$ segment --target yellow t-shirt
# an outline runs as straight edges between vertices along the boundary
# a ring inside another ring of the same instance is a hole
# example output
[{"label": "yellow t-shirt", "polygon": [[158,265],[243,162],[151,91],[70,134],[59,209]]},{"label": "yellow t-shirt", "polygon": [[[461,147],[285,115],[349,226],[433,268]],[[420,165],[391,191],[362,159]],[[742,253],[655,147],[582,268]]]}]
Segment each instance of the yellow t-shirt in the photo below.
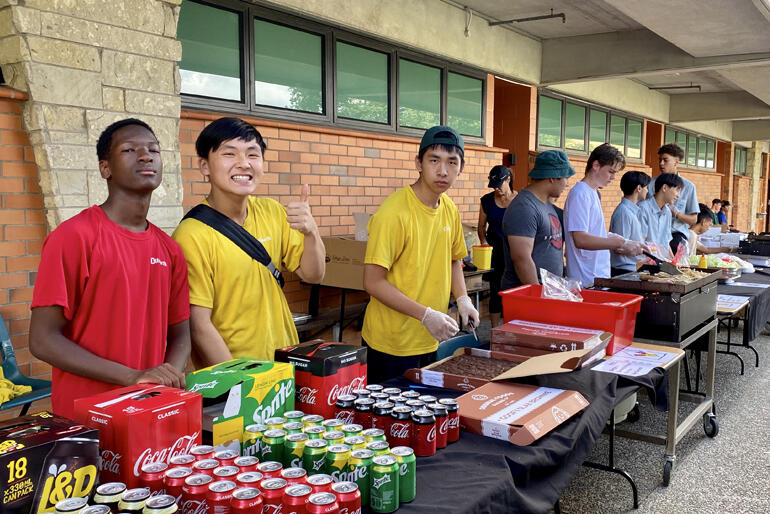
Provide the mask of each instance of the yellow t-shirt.
[{"label": "yellow t-shirt", "polygon": [[[210,320],[223,338],[234,358],[247,357],[264,360],[273,360],[275,348],[298,344],[298,335],[285,296],[267,267],[253,259],[227,237],[197,219],[184,219],[171,236],[182,248],[187,261],[191,304],[213,309]],[[293,271],[299,266],[304,248],[304,235],[289,227],[284,207],[270,198],[249,197],[247,217],[243,227],[260,241],[267,251],[276,267]]]},{"label": "yellow t-shirt", "polygon": [[[386,279],[408,297],[421,304],[441,312],[447,311],[451,288],[451,261],[463,259],[467,254],[459,213],[456,206],[446,194],[442,194],[439,207],[435,209],[429,208],[418,199],[411,186],[406,186],[390,195],[371,218],[368,226],[369,234],[365,260],[365,264],[375,264],[387,269]],[[372,297],[365,314],[362,337],[375,350],[398,356],[417,355],[437,350],[437,342],[423,326],[420,321],[390,308]]]}]

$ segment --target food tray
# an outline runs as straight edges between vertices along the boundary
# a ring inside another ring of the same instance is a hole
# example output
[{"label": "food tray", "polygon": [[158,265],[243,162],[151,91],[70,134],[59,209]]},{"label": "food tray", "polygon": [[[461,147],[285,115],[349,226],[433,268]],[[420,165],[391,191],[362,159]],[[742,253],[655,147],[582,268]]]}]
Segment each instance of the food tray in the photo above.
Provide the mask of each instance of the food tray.
[{"label": "food tray", "polygon": [[687,284],[667,283],[654,282],[641,280],[639,277],[639,272],[633,272],[620,275],[610,278],[595,278],[594,285],[597,288],[609,288],[617,290],[623,290],[631,292],[638,291],[642,291],[685,294],[698,289],[723,277],[721,269],[712,272],[708,275]]}]

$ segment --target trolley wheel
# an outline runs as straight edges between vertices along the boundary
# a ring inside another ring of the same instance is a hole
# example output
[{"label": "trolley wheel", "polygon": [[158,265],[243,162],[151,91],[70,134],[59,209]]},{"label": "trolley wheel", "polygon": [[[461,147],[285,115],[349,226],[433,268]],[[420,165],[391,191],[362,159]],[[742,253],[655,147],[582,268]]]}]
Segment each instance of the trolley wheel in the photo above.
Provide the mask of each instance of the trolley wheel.
[{"label": "trolley wheel", "polygon": [[671,473],[673,465],[673,461],[666,461],[664,465],[663,474],[663,485],[667,487],[669,485],[670,481]]},{"label": "trolley wheel", "polygon": [[719,432],[719,426],[715,415],[711,413],[706,413],[703,417],[703,424],[705,433],[709,438],[713,438],[717,436]]},{"label": "trolley wheel", "polygon": [[628,412],[626,420],[629,422],[633,423],[637,422],[640,418],[640,412],[639,405],[637,402],[634,407]]}]

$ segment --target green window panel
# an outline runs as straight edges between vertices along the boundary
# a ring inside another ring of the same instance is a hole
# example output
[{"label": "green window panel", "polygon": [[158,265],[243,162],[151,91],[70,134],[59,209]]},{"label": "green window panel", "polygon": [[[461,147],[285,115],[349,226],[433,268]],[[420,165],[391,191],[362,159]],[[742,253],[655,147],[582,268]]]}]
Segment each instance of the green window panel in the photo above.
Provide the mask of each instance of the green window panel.
[{"label": "green window panel", "polygon": [[692,135],[687,135],[686,161],[686,165],[696,165],[697,159],[696,160],[697,148],[697,140],[696,136]]},{"label": "green window panel", "polygon": [[677,142],[676,141],[676,131],[670,128],[666,128],[665,133],[665,137],[664,144]]},{"label": "green window panel", "polygon": [[399,59],[399,124],[403,126],[427,129],[440,123],[441,89],[441,73],[440,69],[406,60]]},{"label": "green window panel", "polygon": [[715,168],[715,140],[708,140],[707,143],[706,160],[705,167],[710,168]]},{"label": "green window panel", "polygon": [[461,134],[480,137],[482,132],[483,81],[455,73],[449,72],[447,90],[447,108],[448,124]]},{"label": "green window panel", "polygon": [[574,104],[568,102],[566,105],[565,126],[565,148],[575,150],[585,151],[586,107]]},{"label": "green window panel", "polygon": [[323,113],[323,37],[261,20],[254,20],[254,78],[256,104],[315,113]]},{"label": "green window panel", "polygon": [[337,82],[337,115],[341,117],[385,124],[389,123],[389,58],[387,54],[341,42],[336,44]]},{"label": "green window panel", "polygon": [[591,109],[590,111],[589,144],[589,150],[591,151],[596,147],[606,142],[607,120],[607,112]]},{"label": "green window panel", "polygon": [[685,151],[686,151],[687,147],[687,136],[685,133],[681,132],[676,132],[676,144]]},{"label": "green window panel", "polygon": [[628,142],[627,146],[626,157],[633,158],[641,158],[642,140],[642,124],[640,121],[628,119]]},{"label": "green window panel", "polygon": [[697,142],[697,166],[702,167],[706,167],[706,162],[707,142],[705,139],[699,138]]},{"label": "green window panel", "polygon": [[561,148],[562,105],[563,101],[544,96],[540,96],[540,100],[538,118],[538,145]]},{"label": "green window panel", "polygon": [[626,119],[620,116],[611,115],[610,124],[610,144],[622,152],[626,151],[625,150]]},{"label": "green window panel", "polygon": [[179,17],[177,36],[182,45],[182,58],[179,64],[182,93],[228,100],[242,101],[242,79],[241,72],[240,15],[231,11],[207,6],[190,1],[182,3]]}]

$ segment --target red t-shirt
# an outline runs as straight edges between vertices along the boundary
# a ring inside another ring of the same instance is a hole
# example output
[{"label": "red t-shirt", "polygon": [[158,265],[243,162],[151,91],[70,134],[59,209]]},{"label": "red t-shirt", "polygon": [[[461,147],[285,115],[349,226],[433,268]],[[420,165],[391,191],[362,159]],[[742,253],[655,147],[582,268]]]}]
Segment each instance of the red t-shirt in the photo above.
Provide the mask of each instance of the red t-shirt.
[{"label": "red t-shirt", "polygon": [[[152,223],[145,232],[134,233],[111,222],[100,207],[94,206],[64,222],[45,239],[35,284],[31,308],[46,306],[61,306],[68,322],[63,335],[98,356],[138,370],[153,367],[164,363],[168,326],[189,319],[190,312],[186,261],[179,245]],[[53,367],[52,407],[54,412],[66,417],[72,417],[74,399],[101,393],[121,386],[71,374]]]}]

